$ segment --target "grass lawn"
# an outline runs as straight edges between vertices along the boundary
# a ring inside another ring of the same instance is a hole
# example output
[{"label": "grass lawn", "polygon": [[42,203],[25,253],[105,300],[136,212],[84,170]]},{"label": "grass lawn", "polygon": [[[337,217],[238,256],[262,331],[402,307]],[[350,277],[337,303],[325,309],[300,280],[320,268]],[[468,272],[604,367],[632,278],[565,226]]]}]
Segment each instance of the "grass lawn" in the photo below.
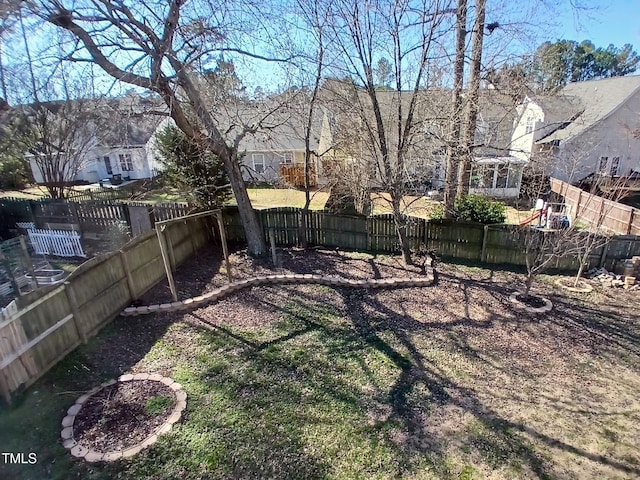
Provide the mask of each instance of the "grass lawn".
[{"label": "grass lawn", "polygon": [[[538,317],[512,308],[506,298],[519,279],[513,273],[442,264],[438,284],[433,287],[367,291],[311,286],[256,287],[192,312],[117,319],[88,344],[77,350],[22,396],[13,407],[0,409],[0,443],[2,451],[38,454],[37,465],[0,466],[0,478],[167,479],[227,479],[231,478],[332,479],[624,479],[640,477],[640,399],[640,327],[637,292],[600,290],[584,297],[561,293],[543,281],[537,288],[555,302],[552,312]],[[125,372],[151,372],[170,376],[182,384],[189,395],[185,419],[153,446],[130,460],[95,466],[73,461],[59,443],[60,421],[77,396],[102,381]],[[325,271],[351,278],[400,275],[395,258],[333,251],[282,252],[283,270],[299,272]],[[225,281],[219,257],[205,253],[179,270],[176,276],[181,296],[195,295]],[[268,264],[246,262],[242,255],[233,255],[232,264],[237,278],[268,270]],[[169,293],[164,285],[148,294],[146,301],[161,301]]]},{"label": "grass lawn", "polygon": [[[303,191],[292,189],[248,188],[248,195],[255,209],[263,209],[279,207],[294,207],[303,208],[305,201],[305,195]],[[407,214],[414,216],[428,219],[438,210],[441,203],[426,198],[406,196],[404,207]],[[174,202],[181,202],[186,200],[183,194],[174,189],[165,188],[163,189],[150,191],[136,200],[151,203]],[[0,191],[0,197],[11,197],[36,199],[41,197],[47,192],[39,187],[33,187],[20,191]],[[508,206],[506,210],[507,219],[506,223],[516,224],[530,216],[531,210],[521,210]],[[383,214],[391,212],[390,205],[383,195],[373,193],[372,197],[374,214]],[[310,207],[313,211],[323,209],[329,195],[327,191],[313,191]],[[235,198],[228,203],[235,206]]]},{"label": "grass lawn", "polygon": [[8,197],[24,199],[32,199],[36,200],[48,195],[46,188],[37,186],[33,186],[20,190],[0,190],[0,198],[8,198]]}]

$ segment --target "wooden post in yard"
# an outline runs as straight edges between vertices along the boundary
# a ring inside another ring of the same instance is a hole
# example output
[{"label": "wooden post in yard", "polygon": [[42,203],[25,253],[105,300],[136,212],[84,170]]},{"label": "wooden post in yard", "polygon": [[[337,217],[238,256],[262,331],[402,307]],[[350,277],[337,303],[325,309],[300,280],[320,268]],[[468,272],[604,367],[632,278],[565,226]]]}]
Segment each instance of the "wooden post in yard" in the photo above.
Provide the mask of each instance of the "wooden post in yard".
[{"label": "wooden post in yard", "polygon": [[135,291],[135,287],[129,263],[126,252],[120,249],[120,257],[125,273],[127,279],[127,283],[130,296],[132,301],[137,300],[137,296]]},{"label": "wooden post in yard", "polygon": [[276,248],[275,237],[275,233],[273,228],[272,227],[269,231],[270,246],[271,246],[272,259],[274,267],[277,267],[277,259]]},{"label": "wooden post in yard", "polygon": [[169,258],[167,250],[167,245],[164,233],[166,228],[166,225],[161,225],[156,230],[164,266],[172,296],[174,302],[178,301],[176,288],[172,272],[171,264]]},{"label": "wooden post in yard", "polygon": [[484,225],[483,240],[482,244],[481,257],[481,262],[486,262],[486,257],[487,259],[486,252],[487,247],[488,231],[489,227],[488,225]]},{"label": "wooden post in yard", "polygon": [[29,273],[30,273],[37,289],[39,287],[31,259],[28,250],[25,239],[23,234],[19,239],[22,251],[26,260],[28,264]]},{"label": "wooden post in yard", "polygon": [[11,394],[4,371],[4,369],[3,369],[1,370],[0,371],[0,392],[5,401],[7,405],[11,405]]},{"label": "wooden post in yard", "polygon": [[87,343],[87,336],[79,322],[80,322],[80,312],[78,306],[78,302],[73,289],[71,282],[64,282],[64,291],[67,297],[71,310],[73,318],[73,322],[79,337],[84,345]]},{"label": "wooden post in yard", "polygon": [[0,250],[0,263],[2,263],[6,271],[8,277],[13,288],[18,296],[22,296],[20,289],[14,277],[9,260],[8,260]]},{"label": "wooden post in yard", "polygon": [[223,220],[222,212],[217,210],[216,214],[220,235],[226,267],[228,280],[230,284],[233,280],[229,259],[228,248]]}]

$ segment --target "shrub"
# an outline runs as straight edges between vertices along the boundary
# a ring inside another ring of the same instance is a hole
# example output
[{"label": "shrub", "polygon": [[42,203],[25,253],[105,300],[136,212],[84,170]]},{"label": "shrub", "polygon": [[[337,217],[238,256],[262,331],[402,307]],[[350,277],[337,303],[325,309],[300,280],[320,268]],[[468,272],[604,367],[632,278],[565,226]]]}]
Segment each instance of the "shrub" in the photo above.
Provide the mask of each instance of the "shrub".
[{"label": "shrub", "polygon": [[455,219],[476,222],[487,224],[502,223],[506,220],[505,209],[505,204],[501,202],[491,200],[486,197],[478,195],[467,195],[457,200],[454,207]]}]

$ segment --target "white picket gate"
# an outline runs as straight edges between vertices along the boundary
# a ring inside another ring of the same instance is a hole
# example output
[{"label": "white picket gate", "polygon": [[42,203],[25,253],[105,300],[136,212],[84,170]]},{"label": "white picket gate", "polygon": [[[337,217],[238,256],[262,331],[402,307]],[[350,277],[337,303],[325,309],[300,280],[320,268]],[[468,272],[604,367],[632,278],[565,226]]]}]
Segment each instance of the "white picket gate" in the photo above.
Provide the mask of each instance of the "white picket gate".
[{"label": "white picket gate", "polygon": [[75,231],[49,230],[38,229],[27,229],[29,238],[36,254],[44,254],[68,257],[75,257],[73,256],[85,257],[80,240],[80,234]]}]

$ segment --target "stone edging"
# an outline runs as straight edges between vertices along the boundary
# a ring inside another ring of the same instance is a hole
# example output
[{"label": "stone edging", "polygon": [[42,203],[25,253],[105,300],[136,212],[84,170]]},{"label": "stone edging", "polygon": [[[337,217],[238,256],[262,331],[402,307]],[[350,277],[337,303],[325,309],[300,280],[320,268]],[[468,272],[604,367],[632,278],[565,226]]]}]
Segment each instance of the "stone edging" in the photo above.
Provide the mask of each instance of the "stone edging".
[{"label": "stone edging", "polygon": [[353,287],[368,288],[391,287],[410,287],[431,286],[434,281],[433,274],[429,273],[426,277],[373,279],[363,280],[350,280],[337,277],[329,277],[313,274],[287,274],[262,276],[236,281],[199,296],[176,302],[156,305],[126,308],[120,315],[125,316],[134,316],[151,313],[179,311],[201,306],[224,297],[241,289],[261,285],[288,284],[318,284],[336,287]]},{"label": "stone edging", "polygon": [[545,313],[549,311],[553,308],[551,301],[544,297],[535,295],[544,301],[545,305],[541,307],[533,307],[526,305],[516,298],[523,292],[515,291],[510,295],[509,299],[513,304],[517,308],[533,313]]},{"label": "stone edging", "polygon": [[584,281],[583,282],[584,287],[580,287],[568,286],[562,283],[562,279],[555,279],[554,284],[565,290],[576,293],[589,293],[593,291],[593,287],[589,284]]},{"label": "stone edging", "polygon": [[[118,379],[105,382],[78,398],[75,403],[68,409],[67,414],[63,419],[61,435],[64,447],[70,450],[71,455],[77,458],[82,458],[88,462],[111,461],[131,457],[157,441],[159,435],[169,432],[172,428],[173,424],[179,421],[186,406],[187,395],[180,384],[170,378],[155,374],[144,374],[130,374],[122,375]],[[154,433],[138,444],[123,450],[108,452],[98,452],[78,443],[73,437],[73,425],[75,418],[89,398],[102,389],[119,382],[133,381],[134,380],[149,380],[163,383],[173,390],[176,398],[176,406],[171,414],[164,423],[155,429]]]}]

